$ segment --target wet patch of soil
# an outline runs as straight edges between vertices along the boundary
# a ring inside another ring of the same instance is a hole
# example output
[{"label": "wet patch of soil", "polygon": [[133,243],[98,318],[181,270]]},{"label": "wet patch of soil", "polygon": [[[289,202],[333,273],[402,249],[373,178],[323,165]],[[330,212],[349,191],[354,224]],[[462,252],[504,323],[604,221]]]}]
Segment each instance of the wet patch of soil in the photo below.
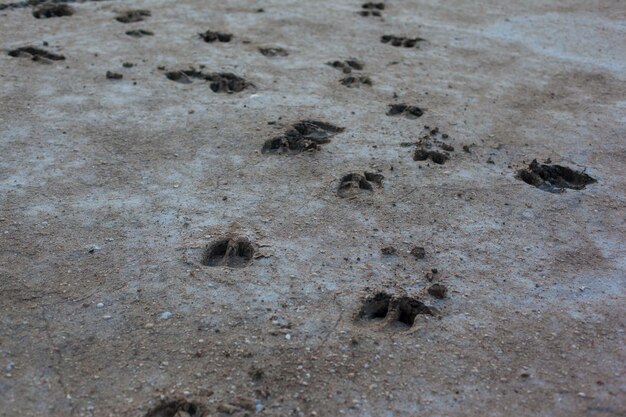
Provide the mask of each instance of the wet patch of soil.
[{"label": "wet patch of soil", "polygon": [[582,190],[588,185],[598,181],[584,172],[575,171],[567,167],[557,165],[539,164],[536,159],[529,164],[528,168],[519,170],[517,174],[517,178],[544,191],[555,193],[560,193],[564,192],[566,188],[577,190]]}]

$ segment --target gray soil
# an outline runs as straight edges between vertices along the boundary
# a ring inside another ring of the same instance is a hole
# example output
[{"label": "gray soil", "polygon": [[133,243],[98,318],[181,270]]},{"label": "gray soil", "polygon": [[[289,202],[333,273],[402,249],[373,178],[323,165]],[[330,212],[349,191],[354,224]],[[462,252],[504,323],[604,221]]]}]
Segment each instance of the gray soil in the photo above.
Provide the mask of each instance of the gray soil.
[{"label": "gray soil", "polygon": [[[73,2],[72,13],[45,9],[36,19],[29,4],[0,8],[0,416],[9,416],[469,416],[626,416],[626,42],[626,11],[622,0],[450,0],[395,0],[362,8],[363,1],[146,0]],[[300,121],[321,121],[342,129],[297,131]],[[209,31],[233,35],[207,43],[199,34]],[[263,145],[276,137],[281,148],[269,151]]]}]

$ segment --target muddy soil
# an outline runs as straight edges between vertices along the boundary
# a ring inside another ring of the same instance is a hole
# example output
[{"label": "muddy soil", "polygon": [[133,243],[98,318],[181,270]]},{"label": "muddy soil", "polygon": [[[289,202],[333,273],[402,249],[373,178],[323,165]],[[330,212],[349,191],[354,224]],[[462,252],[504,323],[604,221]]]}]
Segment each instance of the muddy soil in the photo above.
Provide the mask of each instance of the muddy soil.
[{"label": "muddy soil", "polygon": [[626,16],[622,2],[607,0],[352,1],[206,0],[2,2],[0,12],[0,416],[135,416],[139,417],[260,416],[626,416],[626,125]]}]

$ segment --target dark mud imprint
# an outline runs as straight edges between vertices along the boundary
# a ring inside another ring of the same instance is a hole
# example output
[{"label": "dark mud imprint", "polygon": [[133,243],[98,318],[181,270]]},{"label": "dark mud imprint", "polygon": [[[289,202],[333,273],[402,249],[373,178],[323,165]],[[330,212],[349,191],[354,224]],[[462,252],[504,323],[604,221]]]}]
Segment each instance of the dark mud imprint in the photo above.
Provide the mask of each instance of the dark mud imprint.
[{"label": "dark mud imprint", "polygon": [[35,61],[44,63],[48,63],[52,61],[66,60],[65,56],[59,54],[55,54],[39,48],[32,46],[27,46],[18,48],[8,51],[8,55],[14,57],[28,57]]},{"label": "dark mud imprint", "polygon": [[588,175],[583,172],[578,172],[566,167],[555,165],[539,164],[536,159],[529,164],[528,168],[519,170],[517,174],[517,178],[544,191],[554,193],[563,193],[566,188],[577,190],[582,190],[587,185],[598,182],[597,180]]},{"label": "dark mud imprint", "polygon": [[262,153],[298,153],[306,151],[311,151],[320,149],[322,144],[330,143],[330,138],[342,132],[346,129],[324,122],[311,120],[307,120],[296,123],[282,136],[267,140],[262,148]]},{"label": "dark mud imprint", "polygon": [[208,81],[213,92],[220,93],[235,93],[240,92],[253,85],[244,79],[232,73],[205,73],[192,68],[188,70],[169,71],[165,74],[167,78],[173,81],[185,84],[192,83],[192,79],[198,79]]}]

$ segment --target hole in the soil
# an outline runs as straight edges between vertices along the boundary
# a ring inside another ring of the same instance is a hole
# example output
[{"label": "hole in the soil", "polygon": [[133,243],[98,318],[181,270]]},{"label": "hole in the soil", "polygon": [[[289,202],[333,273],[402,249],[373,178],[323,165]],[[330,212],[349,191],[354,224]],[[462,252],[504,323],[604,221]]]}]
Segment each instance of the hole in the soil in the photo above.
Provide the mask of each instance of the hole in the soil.
[{"label": "hole in the soil", "polygon": [[9,51],[7,55],[14,57],[30,57],[34,61],[42,61],[53,60],[51,61],[60,60],[65,60],[65,56],[56,54],[31,46],[25,46],[27,47],[22,47]]},{"label": "hole in the soil", "polygon": [[564,192],[566,188],[577,190],[584,189],[586,185],[598,182],[594,178],[583,172],[575,171],[567,167],[556,165],[539,164],[536,159],[530,163],[528,168],[518,171],[517,177],[528,184],[532,185],[544,191],[555,193],[560,193]]},{"label": "hole in the soil", "polygon": [[266,141],[262,149],[262,153],[281,153],[285,152],[292,153],[299,153],[304,151],[320,149],[320,145],[330,142],[330,138],[344,131],[344,128],[335,126],[331,124],[319,121],[309,120],[296,123],[282,136],[273,138]]},{"label": "hole in the soil", "polygon": [[206,42],[211,43],[217,41],[225,43],[232,41],[233,35],[229,33],[217,32],[208,30],[205,32],[198,35]]},{"label": "hole in the soil", "polygon": [[420,117],[425,113],[422,109],[416,106],[412,106],[405,104],[391,104],[387,113],[385,113],[389,116],[398,116],[402,115],[406,117],[411,119],[415,119]]},{"label": "hole in the soil", "polygon": [[37,7],[33,12],[33,16],[38,19],[43,18],[51,18],[56,17],[71,16],[75,13],[75,9],[70,6],[66,4],[44,4]]},{"label": "hole in the soil", "polygon": [[148,10],[136,9],[138,10],[129,10],[122,12],[116,16],[116,20],[123,23],[130,23],[137,22],[145,20],[145,18],[150,16],[151,12]]},{"label": "hole in the soil", "polygon": [[204,412],[202,406],[197,404],[188,402],[185,400],[176,400],[165,402],[155,407],[146,413],[144,417],[195,417],[201,417]]},{"label": "hole in the soil", "polygon": [[411,327],[415,323],[415,319],[418,314],[424,314],[433,315],[432,310],[422,302],[414,298],[410,297],[403,297],[398,300],[398,313],[397,322],[406,326]]},{"label": "hole in the soil", "polygon": [[283,48],[275,47],[268,47],[264,48],[259,48],[260,53],[265,56],[270,57],[284,57],[289,55],[287,51]]},{"label": "hole in the soil", "polygon": [[429,159],[433,162],[440,165],[445,163],[450,157],[444,153],[436,151],[431,151],[421,148],[417,148],[414,153],[413,158],[416,161],[423,161]]},{"label": "hole in the soil", "polygon": [[391,297],[388,293],[380,292],[368,298],[364,301],[363,305],[359,314],[359,318],[363,320],[381,320],[386,318],[389,312]]},{"label": "hole in the soil", "polygon": [[202,260],[202,264],[206,266],[226,266],[234,268],[239,268],[244,267],[252,261],[254,254],[254,247],[246,238],[232,238],[230,239],[221,239],[207,247]]}]

